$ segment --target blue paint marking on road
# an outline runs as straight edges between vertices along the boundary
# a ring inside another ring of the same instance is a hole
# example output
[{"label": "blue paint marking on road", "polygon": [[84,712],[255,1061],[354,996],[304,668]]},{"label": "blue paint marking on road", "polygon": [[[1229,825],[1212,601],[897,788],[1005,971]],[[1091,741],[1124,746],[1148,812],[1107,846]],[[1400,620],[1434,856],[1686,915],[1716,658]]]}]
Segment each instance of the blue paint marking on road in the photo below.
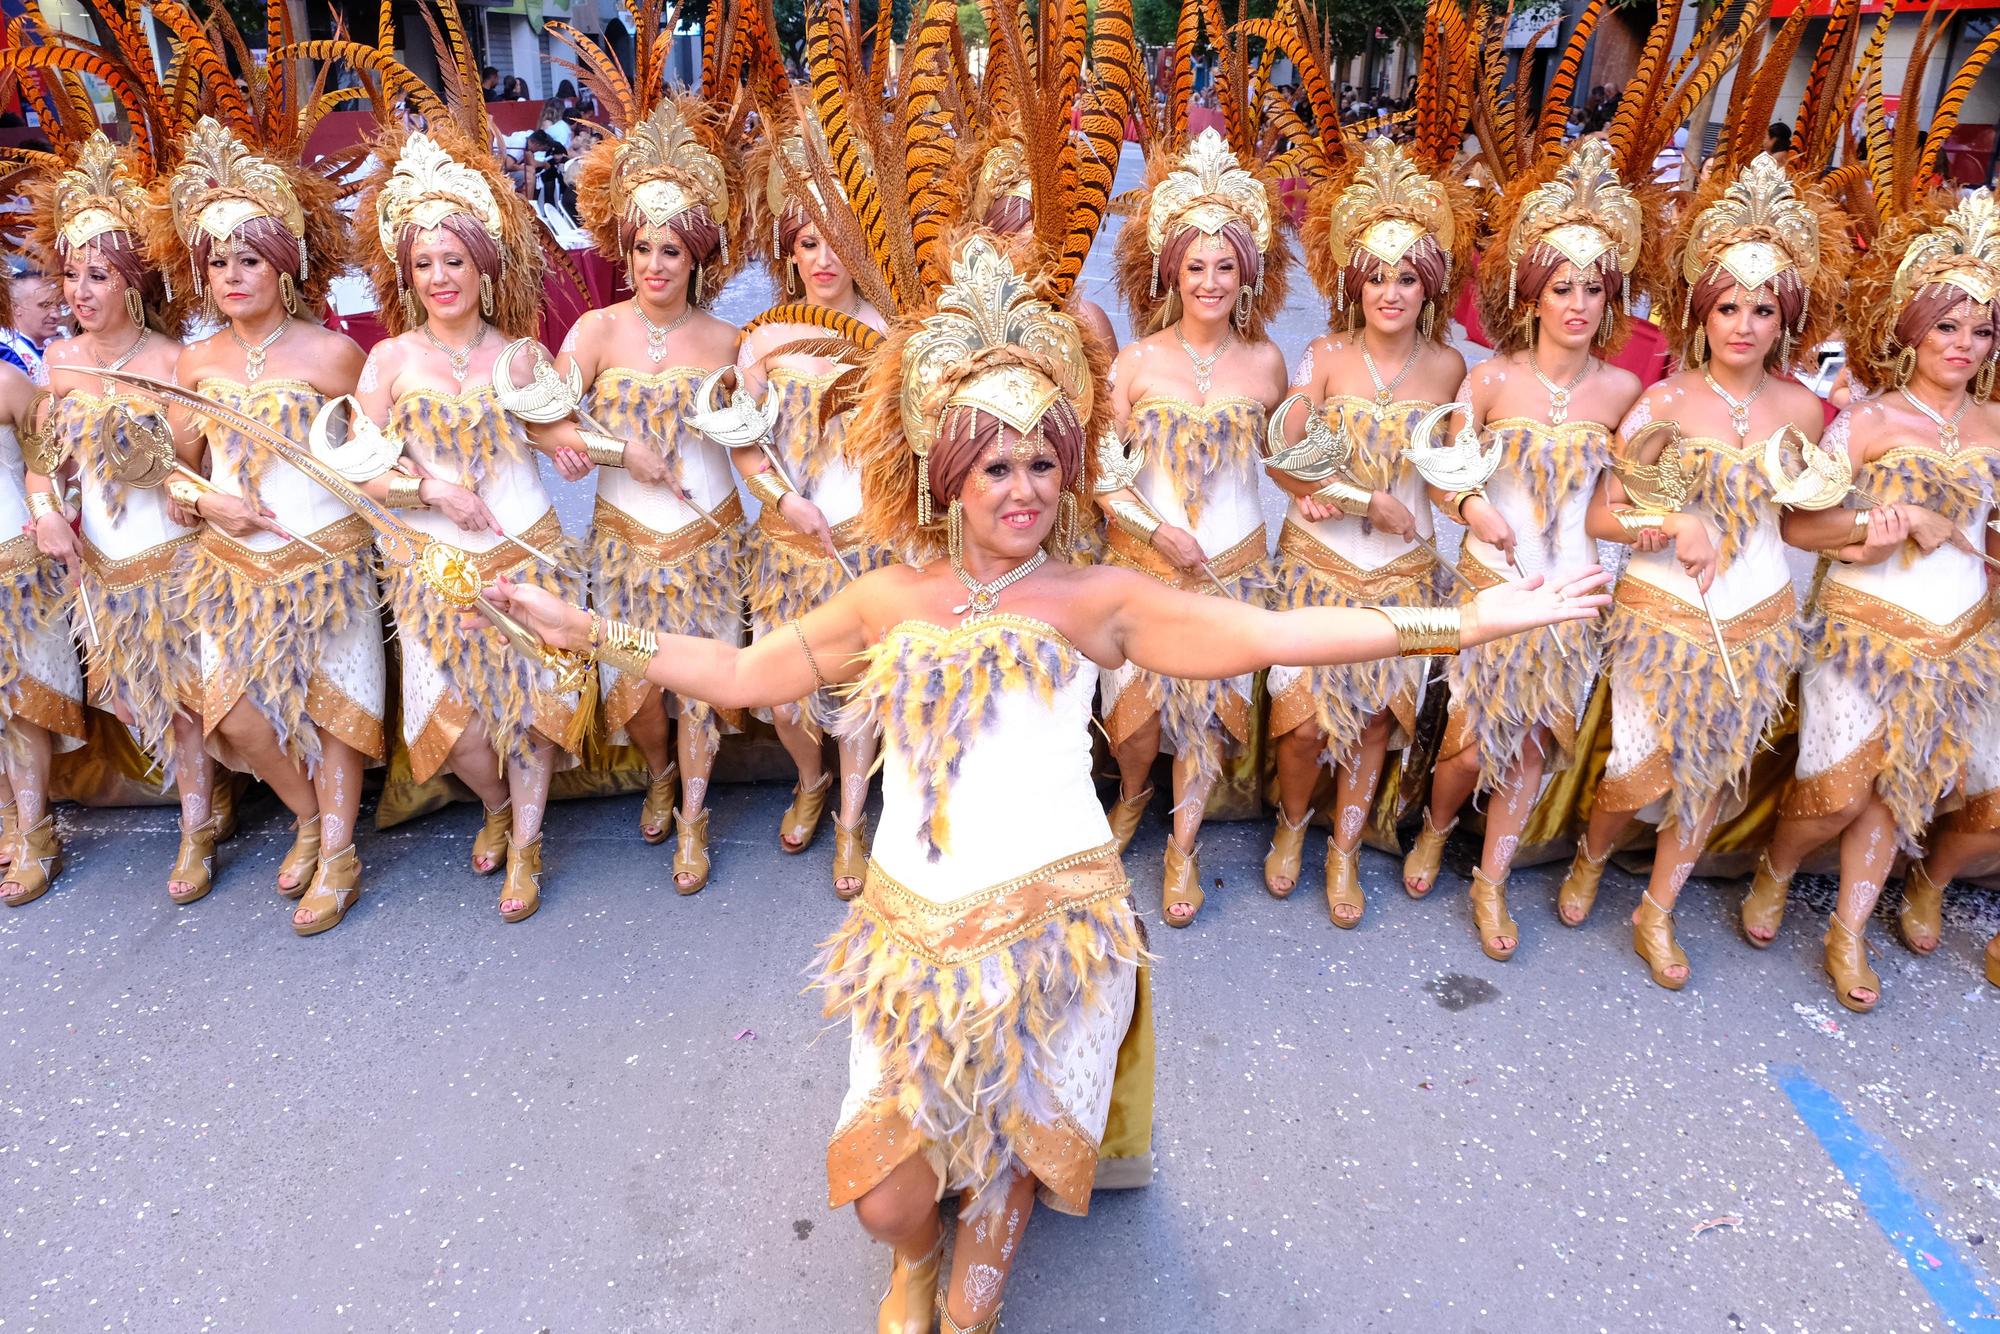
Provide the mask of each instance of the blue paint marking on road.
[{"label": "blue paint marking on road", "polygon": [[1873,1221],[1902,1255],[1952,1328],[1967,1331],[1992,1331],[2000,1314],[1980,1286],[1981,1272],[1939,1232],[1928,1216],[1925,1201],[1914,1191],[1893,1151],[1863,1129],[1829,1091],[1796,1066],[1771,1066],[1770,1071],[1806,1126],[1812,1131],[1844,1178],[1856,1190]]}]

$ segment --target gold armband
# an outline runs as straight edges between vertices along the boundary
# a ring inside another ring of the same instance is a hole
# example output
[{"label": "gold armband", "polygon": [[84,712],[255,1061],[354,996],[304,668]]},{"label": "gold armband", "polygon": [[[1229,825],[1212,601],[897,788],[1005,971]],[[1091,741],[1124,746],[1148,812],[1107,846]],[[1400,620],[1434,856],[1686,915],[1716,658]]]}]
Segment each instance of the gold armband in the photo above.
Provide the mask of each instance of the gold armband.
[{"label": "gold armband", "polygon": [[391,509],[419,509],[428,507],[420,496],[421,479],[399,470],[391,470],[388,474],[388,487],[385,505]]},{"label": "gold armband", "polygon": [[1399,656],[1453,656],[1460,651],[1463,617],[1459,607],[1421,607],[1377,606],[1373,608],[1388,619],[1397,634]]},{"label": "gold armband", "polygon": [[27,508],[32,520],[37,521],[44,516],[53,515],[60,517],[60,508],[54,496],[46,492],[29,492],[26,499]]},{"label": "gold armband", "polygon": [[1465,503],[1473,497],[1486,499],[1486,492],[1482,486],[1452,492],[1448,497],[1448,507],[1455,520],[1464,524],[1463,510]]},{"label": "gold armband", "polygon": [[1855,512],[1852,528],[1843,545],[1857,545],[1865,542],[1870,524],[1871,511],[1864,509]]},{"label": "gold armband", "polygon": [[751,474],[745,479],[747,489],[763,506],[774,509],[778,508],[785,495],[793,493],[793,488],[771,467]]},{"label": "gold armband", "polygon": [[1363,516],[1368,512],[1372,498],[1371,492],[1342,479],[1336,478],[1327,482],[1311,494],[1312,499],[1332,504],[1342,513],[1351,517]]},{"label": "gold armband", "polygon": [[1662,514],[1645,512],[1614,506],[1610,512],[1627,537],[1637,537],[1640,533],[1650,530],[1664,531],[1666,516]]},{"label": "gold armband", "polygon": [[1114,523],[1138,539],[1150,545],[1162,521],[1143,506],[1131,500],[1121,498],[1110,501],[1108,506]]},{"label": "gold armband", "polygon": [[168,475],[162,486],[169,498],[174,502],[192,512],[198,513],[198,503],[204,492],[202,487],[189,478],[178,473]]},{"label": "gold armband", "polygon": [[585,453],[592,463],[600,467],[625,467],[626,443],[607,435],[591,431],[578,431],[585,445]]},{"label": "gold armband", "polygon": [[655,632],[622,622],[600,618],[593,613],[590,655],[594,661],[610,666],[628,675],[642,678],[658,648],[658,638]]}]

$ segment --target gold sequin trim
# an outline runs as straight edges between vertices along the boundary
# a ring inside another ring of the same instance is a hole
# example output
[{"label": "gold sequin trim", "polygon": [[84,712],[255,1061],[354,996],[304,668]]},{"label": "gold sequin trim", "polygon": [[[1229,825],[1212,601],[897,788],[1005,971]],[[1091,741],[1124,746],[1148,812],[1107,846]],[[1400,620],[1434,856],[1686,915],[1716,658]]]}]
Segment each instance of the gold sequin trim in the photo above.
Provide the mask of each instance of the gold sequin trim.
[{"label": "gold sequin trim", "polygon": [[621,540],[649,559],[661,564],[677,563],[690,557],[716,541],[725,539],[745,519],[741,496],[733,491],[714,512],[715,524],[700,518],[671,532],[661,533],[614,506],[601,497],[597,500],[592,522],[594,530]]},{"label": "gold sequin trim", "polygon": [[1854,620],[1885,636],[1914,655],[1935,660],[1945,660],[1987,627],[1994,617],[1992,601],[1983,597],[1947,624],[1934,623],[1891,601],[1852,588],[1830,578],[1820,588],[1818,606],[1830,617]]},{"label": "gold sequin trim", "polygon": [[1129,886],[1114,842],[1057,861],[1006,881],[942,903],[931,901],[900,884],[871,861],[857,908],[894,937],[898,945],[934,967],[954,967],[988,956],[1029,935],[1057,916],[1126,894]]},{"label": "gold sequin trim", "polygon": [[[1162,582],[1185,591],[1214,593],[1213,586],[1203,571],[1186,572],[1179,570],[1154,548],[1115,524],[1109,531],[1106,549],[1113,562],[1145,573]],[[1266,533],[1260,524],[1234,545],[1211,558],[1207,565],[1224,584],[1252,569],[1266,554]]]}]

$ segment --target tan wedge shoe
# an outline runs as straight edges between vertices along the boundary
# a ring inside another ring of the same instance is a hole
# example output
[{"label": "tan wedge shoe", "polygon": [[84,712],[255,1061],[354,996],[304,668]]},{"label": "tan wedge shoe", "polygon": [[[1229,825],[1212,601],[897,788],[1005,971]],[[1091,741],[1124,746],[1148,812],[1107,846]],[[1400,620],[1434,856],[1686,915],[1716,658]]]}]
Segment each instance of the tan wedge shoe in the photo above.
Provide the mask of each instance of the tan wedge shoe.
[{"label": "tan wedge shoe", "polygon": [[509,839],[506,874],[499,901],[515,900],[521,905],[512,910],[501,909],[502,919],[510,924],[523,921],[538,912],[541,896],[539,883],[542,873],[543,837],[539,834],[527,844],[515,844]]},{"label": "tan wedge shoe", "polygon": [[[1790,881],[1789,877],[1781,879],[1772,870],[1767,851],[1760,857],[1751,885],[1741,906],[1741,923],[1746,940],[1755,948],[1765,949],[1774,941],[1782,925]],[[1762,940],[1754,933],[1759,930],[1767,934]]]},{"label": "tan wedge shoe", "polygon": [[63,868],[64,854],[52,815],[47,815],[31,829],[17,830],[8,841],[12,856],[7,871],[0,879],[6,887],[4,902],[10,907],[23,907],[45,894]]},{"label": "tan wedge shoe", "polygon": [[[690,816],[683,810],[676,813],[676,845],[671,865],[677,894],[685,896],[697,893],[709,882],[710,860],[707,848],[709,811],[705,807],[698,815]],[[693,876],[691,883],[682,883],[678,878],[683,875]]]},{"label": "tan wedge shoe", "polygon": [[[865,817],[853,829],[835,819],[835,854],[833,864],[833,879],[837,896],[844,901],[850,901],[861,893],[866,876],[869,848],[867,823]],[[838,882],[842,880],[853,880],[854,888],[850,890],[841,889]]]},{"label": "tan wedge shoe", "polygon": [[795,784],[793,799],[781,819],[779,834],[781,851],[794,855],[804,852],[814,840],[824,815],[834,775],[831,769],[822,774],[820,781],[811,788]]},{"label": "tan wedge shoe", "polygon": [[937,1241],[927,1254],[915,1261],[906,1261],[898,1254],[892,1254],[892,1267],[888,1288],[878,1307],[878,1334],[931,1334],[934,1310],[940,1283],[945,1238],[942,1230]]},{"label": "tan wedge shoe", "polygon": [[[1303,850],[1307,828],[1311,818],[1310,811],[1295,825],[1288,822],[1281,807],[1278,812],[1272,842],[1264,863],[1264,880],[1267,891],[1273,898],[1286,899],[1296,888],[1301,874]],[[1286,880],[1290,883],[1283,889],[1276,887],[1277,880]]]},{"label": "tan wedge shoe", "polygon": [[1422,813],[1422,827],[1406,857],[1403,868],[1403,880],[1406,891],[1411,898],[1422,899],[1435,888],[1447,842],[1457,823],[1456,818],[1441,831],[1433,826],[1428,807]]},{"label": "tan wedge shoe", "polygon": [[[1517,924],[1508,912],[1504,880],[1496,881],[1489,879],[1482,870],[1475,868],[1468,892],[1472,913],[1482,952],[1495,961],[1504,962],[1510,959],[1518,948],[1519,936]],[[1502,937],[1514,939],[1515,945],[1502,948],[1495,942]]]},{"label": "tan wedge shoe", "polygon": [[[340,924],[348,910],[360,895],[361,864],[355,847],[351,842],[347,847],[320,860],[314,880],[300,901],[293,919],[293,928],[299,937],[309,937],[325,932]],[[306,921],[301,922],[298,916],[307,913]]]},{"label": "tan wedge shoe", "polygon": [[[1832,981],[1837,1001],[1855,1014],[1872,1012],[1879,1003],[1881,995],[1880,977],[1869,967],[1867,946],[1864,937],[1840,920],[1836,912],[1829,917],[1829,927],[1824,940],[1823,967]],[[1852,995],[1857,989],[1874,993],[1871,999],[1864,1001]]]},{"label": "tan wedge shoe", "polygon": [[[482,828],[475,836],[470,854],[472,867],[476,874],[489,875],[499,871],[505,863],[508,850],[511,844],[512,812],[510,803],[495,810],[485,810]],[[491,864],[482,868],[480,862],[483,858]]]},{"label": "tan wedge shoe", "polygon": [[169,876],[169,883],[185,883],[191,888],[180,894],[169,889],[169,897],[174,903],[184,906],[193,903],[206,896],[212,890],[217,838],[216,818],[212,815],[209,820],[191,829],[183,827],[177,858]]},{"label": "tan wedge shoe", "polygon": [[1932,954],[1941,940],[1944,888],[1933,882],[1923,862],[1913,862],[1905,874],[1903,901],[1898,914],[1899,933],[1907,947],[1920,956]]},{"label": "tan wedge shoe", "polygon": [[1557,901],[1557,914],[1564,925],[1574,928],[1583,926],[1593,909],[1610,855],[1609,850],[1602,856],[1594,859],[1589,856],[1586,838],[1580,840],[1570,869],[1559,890]]},{"label": "tan wedge shoe", "polygon": [[651,846],[663,843],[668,836],[677,798],[678,780],[677,765],[670,764],[665,771],[651,778],[639,814],[639,823],[642,839]]},{"label": "tan wedge shoe", "polygon": [[[1365,912],[1365,899],[1358,875],[1358,849],[1354,852],[1343,851],[1334,838],[1328,837],[1324,862],[1325,894],[1330,920],[1338,927],[1348,930],[1358,926]],[[1342,916],[1341,908],[1351,909],[1351,915]]]},{"label": "tan wedge shoe", "polygon": [[[1199,869],[1199,845],[1193,852],[1183,852],[1170,838],[1167,843],[1164,859],[1162,918],[1170,927],[1183,928],[1192,923],[1205,900]],[[1173,910],[1183,906],[1186,910],[1177,916]]]},{"label": "tan wedge shoe", "polygon": [[1112,831],[1117,842],[1118,852],[1122,856],[1135,836],[1140,823],[1154,794],[1155,788],[1150,785],[1140,793],[1131,797],[1119,796],[1106,814]]},{"label": "tan wedge shoe", "polygon": [[1684,971],[1679,980],[1666,975],[1666,968],[1677,966],[1688,970],[1688,959],[1676,942],[1671,912],[1663,908],[1646,891],[1635,914],[1633,929],[1633,948],[1647,966],[1652,980],[1661,987],[1676,991],[1685,986],[1692,971]]},{"label": "tan wedge shoe", "polygon": [[[320,863],[322,828],[318,815],[295,820],[295,840],[278,868],[277,893],[288,900],[296,900],[306,893],[314,878]],[[294,881],[288,889],[283,882],[288,875]]]}]

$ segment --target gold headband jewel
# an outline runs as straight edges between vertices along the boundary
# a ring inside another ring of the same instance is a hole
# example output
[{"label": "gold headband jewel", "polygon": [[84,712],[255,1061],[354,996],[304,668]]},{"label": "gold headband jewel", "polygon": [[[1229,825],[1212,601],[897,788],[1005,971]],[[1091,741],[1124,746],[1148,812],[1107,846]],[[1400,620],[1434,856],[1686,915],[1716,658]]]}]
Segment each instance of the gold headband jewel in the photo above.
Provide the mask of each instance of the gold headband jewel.
[{"label": "gold headband jewel", "polygon": [[1170,238],[1185,227],[1192,227],[1211,237],[1231,222],[1241,222],[1251,231],[1256,249],[1261,256],[1269,247],[1272,233],[1268,197],[1264,187],[1251,172],[1241,166],[1225,139],[1211,127],[1196,135],[1180,162],[1153,191],[1148,214],[1148,243],[1156,259]]},{"label": "gold headband jewel", "polygon": [[472,216],[495,243],[502,240],[503,226],[499,206],[485,178],[477,170],[460,163],[426,133],[412,132],[378,198],[378,232],[384,252],[395,255],[404,228],[434,229],[451,214],[464,213]]},{"label": "gold headband jewel", "polygon": [[1644,216],[1638,200],[1622,182],[1612,162],[1610,146],[1602,140],[1589,139],[1572,150],[1551,180],[1531,191],[1524,200],[1507,242],[1510,282],[1522,259],[1538,246],[1547,245],[1580,270],[1593,266],[1608,253],[1623,273],[1630,274],[1638,263]]},{"label": "gold headband jewel", "polygon": [[659,227],[692,208],[704,205],[720,224],[730,203],[723,165],[698,137],[675,102],[669,98],[626,133],[613,158],[613,187],[624,195],[625,206],[637,212],[650,226]]},{"label": "gold headband jewel", "polygon": [[148,202],[146,192],[125,168],[114,143],[99,130],[85,139],[73,166],[61,173],[54,194],[53,205],[63,246],[70,250],[81,248],[112,232],[138,233]]},{"label": "gold headband jewel", "polygon": [[1892,301],[1899,310],[1922,288],[1939,284],[1955,287],[1976,303],[1988,303],[2000,295],[2000,208],[1989,189],[1981,188],[1964,197],[1946,216],[1942,222],[1910,243],[1898,267],[1892,288]]},{"label": "gold headband jewel", "polygon": [[1329,237],[1333,260],[1344,269],[1359,248],[1392,268],[1401,263],[1413,245],[1427,234],[1434,237],[1441,251],[1449,257],[1455,240],[1455,225],[1444,187],[1417,167],[1402,146],[1379,136],[1368,141],[1353,180],[1341,193],[1331,208]]},{"label": "gold headband jewel", "polygon": [[1820,238],[1817,214],[1799,196],[1788,174],[1770,155],[1760,153],[1695,221],[1681,259],[1682,276],[1691,285],[1717,265],[1747,292],[1762,288],[1787,269],[1795,269],[1803,285],[1809,289],[1817,268]]}]

